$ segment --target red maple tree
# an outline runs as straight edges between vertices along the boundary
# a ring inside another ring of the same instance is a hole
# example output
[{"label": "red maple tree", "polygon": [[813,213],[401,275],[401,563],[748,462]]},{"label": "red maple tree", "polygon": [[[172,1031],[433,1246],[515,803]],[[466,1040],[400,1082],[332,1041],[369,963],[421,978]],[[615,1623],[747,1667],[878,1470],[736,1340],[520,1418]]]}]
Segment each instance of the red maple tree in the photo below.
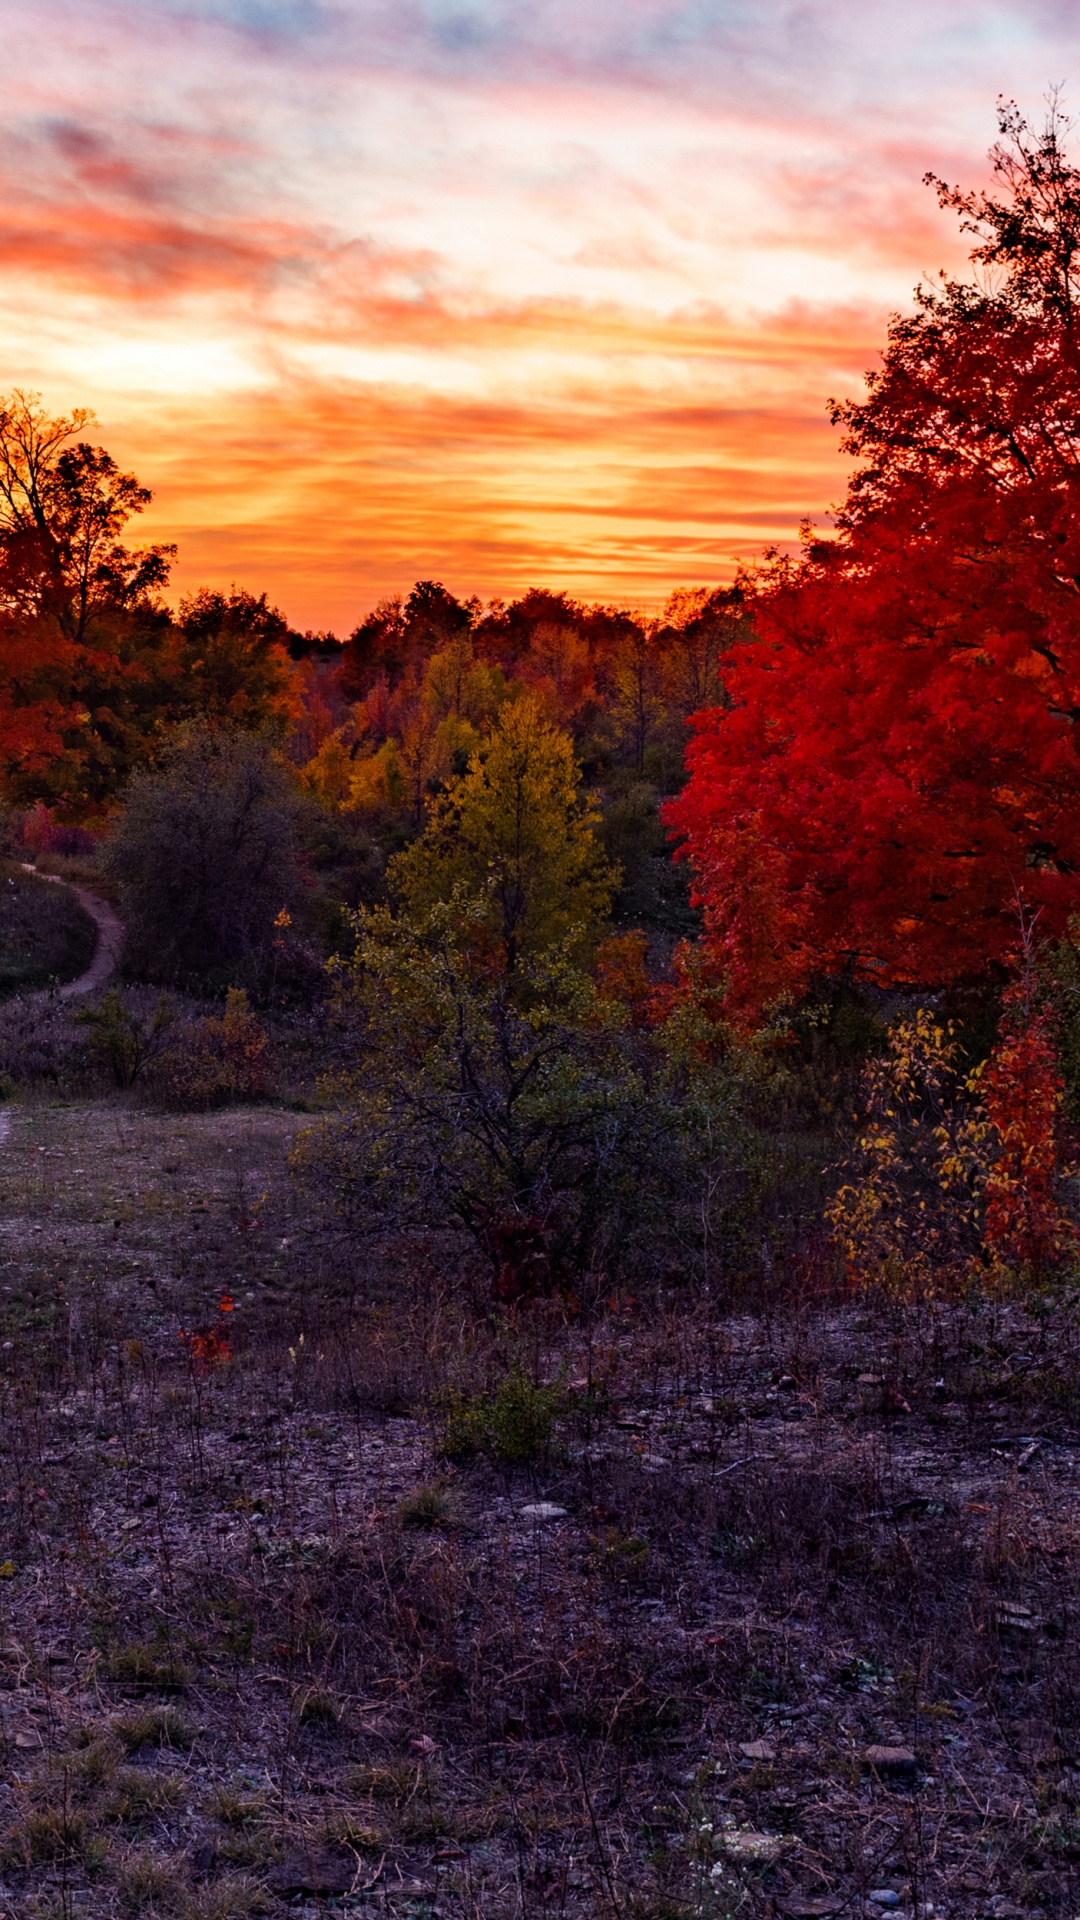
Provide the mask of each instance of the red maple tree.
[{"label": "red maple tree", "polygon": [[816,975],[848,969],[858,978],[934,985],[981,972],[1010,953],[1018,902],[1039,910],[1044,934],[1059,932],[1080,900],[1080,389],[1080,175],[1064,153],[1068,125],[1055,106],[1036,136],[1012,105],[1000,109],[1001,143],[992,151],[997,194],[969,194],[931,182],[975,237],[973,278],[920,288],[914,315],[893,318],[881,368],[868,376],[865,400],[832,406],[858,465],[831,539],[806,533],[800,559],[771,556],[747,584],[755,628],[725,673],[729,706],[697,714],[687,787],[666,813],[692,863],[709,939],[729,972],[731,1009],[748,1017]]}]

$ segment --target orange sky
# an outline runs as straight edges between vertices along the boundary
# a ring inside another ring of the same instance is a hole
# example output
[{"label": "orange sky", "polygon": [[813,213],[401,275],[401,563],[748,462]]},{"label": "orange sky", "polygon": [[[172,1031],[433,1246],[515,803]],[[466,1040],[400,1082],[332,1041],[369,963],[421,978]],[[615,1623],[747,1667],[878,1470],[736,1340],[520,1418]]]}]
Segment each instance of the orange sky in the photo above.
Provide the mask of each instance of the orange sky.
[{"label": "orange sky", "polygon": [[347,632],[375,599],[429,575],[485,597],[540,583],[636,604],[657,604],[674,584],[712,582],[839,496],[845,471],[824,406],[829,393],[852,393],[919,275],[963,258],[954,228],[919,181],[927,168],[967,183],[984,178],[996,94],[1015,94],[1037,116],[1046,84],[1076,70],[1080,23],[1072,6],[916,0],[903,10],[865,0],[432,0],[40,0],[32,13],[11,3],[0,19],[5,136],[0,167],[0,384],[39,389],[49,407],[94,406],[103,443],[156,490],[144,535],[180,541],[176,587],[235,582],[271,594],[295,624]]}]

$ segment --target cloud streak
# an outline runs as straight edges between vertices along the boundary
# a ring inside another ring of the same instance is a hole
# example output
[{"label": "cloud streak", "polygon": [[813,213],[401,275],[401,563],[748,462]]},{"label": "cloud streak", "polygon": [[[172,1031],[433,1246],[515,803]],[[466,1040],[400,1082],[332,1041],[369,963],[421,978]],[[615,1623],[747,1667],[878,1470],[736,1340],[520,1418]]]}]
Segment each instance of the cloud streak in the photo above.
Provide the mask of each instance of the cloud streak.
[{"label": "cloud streak", "polygon": [[718,579],[764,542],[790,539],[802,514],[824,514],[844,485],[824,396],[853,390],[918,275],[963,258],[955,231],[918,181],[926,168],[967,181],[985,177],[994,95],[1014,92],[1036,113],[1047,80],[1078,69],[1080,26],[1064,5],[915,0],[907,10],[836,0],[436,0],[43,0],[0,21],[0,361],[6,383],[37,386],[54,406],[95,405],[106,441],[158,490],[147,531],[182,542],[181,585],[233,579],[273,592],[300,624],[349,626],[375,595],[433,572],[460,588],[508,592],[535,579],[609,597],[656,600],[676,581]]}]

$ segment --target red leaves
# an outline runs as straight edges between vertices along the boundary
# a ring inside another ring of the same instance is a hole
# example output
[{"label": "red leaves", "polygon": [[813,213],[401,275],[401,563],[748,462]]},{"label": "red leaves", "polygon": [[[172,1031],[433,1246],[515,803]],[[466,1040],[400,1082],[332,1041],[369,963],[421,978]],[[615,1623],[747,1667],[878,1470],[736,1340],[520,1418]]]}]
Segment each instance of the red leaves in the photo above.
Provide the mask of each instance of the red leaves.
[{"label": "red leaves", "polygon": [[235,1311],[235,1302],[232,1295],[226,1292],[218,1300],[219,1321],[206,1323],[192,1330],[180,1329],[178,1336],[185,1347],[197,1372],[213,1371],[227,1364],[233,1357],[228,1327],[224,1318]]},{"label": "red leaves", "polygon": [[[1030,249],[1019,222],[1013,264],[993,296],[951,284],[893,327],[883,366],[862,405],[836,409],[848,428],[847,446],[870,463],[853,477],[835,541],[807,540],[801,562],[774,561],[759,573],[751,605],[758,639],[741,647],[725,679],[733,710],[698,713],[687,788],[665,814],[692,862],[709,938],[729,974],[731,1010],[752,1017],[817,974],[844,970],[881,983],[941,984],[1005,961],[1015,938],[1016,901],[1041,910],[1041,932],[1053,937],[1080,903],[1080,757],[1074,723],[1080,710],[1080,461],[1062,423],[1080,411],[1080,328],[1070,307],[1032,302]],[[1080,206],[1080,176],[1065,168],[1075,201]],[[1021,191],[1024,155],[1006,184]]]},{"label": "red leaves", "polygon": [[998,1149],[986,1184],[984,1237],[986,1245],[1016,1267],[1042,1272],[1056,1267],[1077,1245],[1076,1227],[1063,1211],[1057,1198],[1063,1085],[1045,1015],[1026,1011],[1016,990],[1008,1003],[999,1041],[989,1059],[982,1081],[985,1110],[997,1133]]},{"label": "red leaves", "polygon": [[[983,644],[958,650],[950,626],[913,634],[912,602],[924,584],[914,574],[903,605],[887,579],[825,577],[816,583],[763,580],[758,603],[759,644],[745,649],[728,682],[738,706],[698,716],[687,789],[666,811],[691,857],[708,933],[730,970],[733,1007],[760,1008],[813,975],[849,966],[873,980],[942,982],[1004,959],[1014,939],[1016,894],[1044,909],[1044,931],[1056,932],[1080,900],[1080,759],[1060,709],[1080,707],[1080,618],[1056,636],[1059,664],[1052,706],[1042,679],[1022,671],[1032,652],[1017,635],[988,632],[989,616],[968,608],[969,628]],[[817,598],[829,614],[829,631],[809,632],[808,603]]]}]

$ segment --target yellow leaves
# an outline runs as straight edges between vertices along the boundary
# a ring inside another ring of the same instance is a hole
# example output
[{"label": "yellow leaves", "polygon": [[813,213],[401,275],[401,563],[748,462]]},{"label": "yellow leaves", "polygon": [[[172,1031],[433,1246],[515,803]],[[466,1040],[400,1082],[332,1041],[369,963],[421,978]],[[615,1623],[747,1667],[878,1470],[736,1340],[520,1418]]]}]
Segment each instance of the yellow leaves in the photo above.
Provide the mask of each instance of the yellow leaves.
[{"label": "yellow leaves", "polygon": [[825,1214],[852,1275],[894,1286],[926,1288],[943,1268],[958,1276],[1015,1271],[1041,1271],[1075,1257],[1080,1237],[1062,1205],[1058,1123],[1064,1092],[1045,1017],[1019,1000],[1018,991],[1006,999],[1001,1035],[989,1059],[960,1077],[954,1034],[925,1010],[893,1026],[885,1055],[869,1064],[864,1074],[865,1122],[845,1172],[848,1177]]},{"label": "yellow leaves", "polygon": [[339,809],[348,804],[353,777],[353,764],[350,752],[339,730],[328,736],[312,759],[303,768],[300,776],[303,783],[327,810]]},{"label": "yellow leaves", "polygon": [[850,1273],[863,1281],[874,1279],[892,1288],[927,1290],[942,1260],[970,1257],[965,1249],[977,1239],[980,1197],[986,1174],[987,1126],[957,1101],[957,1047],[950,1028],[923,1009],[892,1027],[885,1056],[870,1062],[863,1076],[867,1119],[845,1171],[850,1175],[826,1208],[826,1218]]},{"label": "yellow leaves", "polygon": [[431,809],[424,837],[395,861],[392,875],[411,914],[423,914],[455,892],[481,907],[491,944],[501,950],[503,965],[513,969],[520,954],[542,950],[606,916],[618,876],[605,860],[596,834],[597,808],[579,795],[580,775],[569,736],[548,723],[539,704],[527,697],[504,709],[485,747]]},{"label": "yellow leaves", "polygon": [[444,649],[433,654],[428,662],[424,679],[424,703],[443,729],[457,725],[460,740],[475,747],[483,730],[492,724],[507,693],[501,672],[476,659],[471,635],[466,631],[455,636]]}]

